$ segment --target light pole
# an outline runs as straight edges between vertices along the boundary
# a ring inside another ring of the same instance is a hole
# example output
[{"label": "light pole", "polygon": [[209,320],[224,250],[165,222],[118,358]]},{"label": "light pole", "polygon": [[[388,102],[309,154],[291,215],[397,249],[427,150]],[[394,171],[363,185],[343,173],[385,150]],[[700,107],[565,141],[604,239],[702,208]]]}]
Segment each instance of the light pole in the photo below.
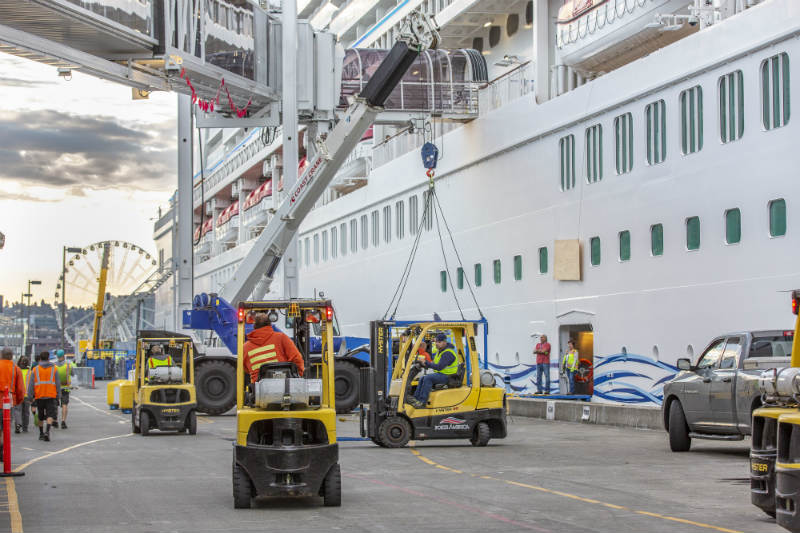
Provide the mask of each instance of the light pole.
[{"label": "light pole", "polygon": [[61,300],[61,349],[65,351],[65,347],[66,312],[65,296],[66,290],[66,253],[81,253],[83,249],[75,247],[68,247],[64,246],[62,250],[62,273],[60,283],[57,288],[60,290]]},{"label": "light pole", "polygon": [[[32,292],[31,287],[33,285],[41,285],[42,282],[39,280],[28,280],[28,292],[24,295],[28,298],[27,304],[26,311],[27,309],[26,318],[26,324],[29,335],[30,333],[30,300],[32,296]],[[27,338],[26,340],[26,344],[25,348],[27,348]]]}]

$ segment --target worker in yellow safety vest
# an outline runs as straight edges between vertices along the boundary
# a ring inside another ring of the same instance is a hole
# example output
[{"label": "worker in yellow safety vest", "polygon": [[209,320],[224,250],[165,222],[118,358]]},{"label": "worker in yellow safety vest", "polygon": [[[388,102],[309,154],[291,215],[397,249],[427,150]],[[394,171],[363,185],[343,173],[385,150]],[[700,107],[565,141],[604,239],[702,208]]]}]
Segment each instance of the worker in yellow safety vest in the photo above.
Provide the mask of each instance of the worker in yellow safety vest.
[{"label": "worker in yellow safety vest", "polygon": [[147,365],[148,371],[158,367],[167,366],[167,367],[174,366],[174,362],[172,358],[169,354],[164,354],[161,345],[156,344],[152,347],[150,356],[148,359]]},{"label": "worker in yellow safety vest", "polygon": [[425,368],[433,369],[434,373],[425,375],[420,381],[413,397],[408,398],[407,402],[415,408],[424,408],[434,385],[449,383],[451,378],[458,373],[459,359],[456,353],[455,347],[447,341],[447,336],[443,333],[438,333],[435,341],[436,349],[432,358],[432,362],[426,362],[423,356],[417,360],[420,365]]},{"label": "worker in yellow safety vest", "polygon": [[563,373],[566,377],[568,386],[568,394],[574,394],[575,377],[578,367],[579,359],[579,355],[573,340],[568,340],[568,350],[562,361],[562,369]]},{"label": "worker in yellow safety vest", "polygon": [[[28,398],[24,398],[23,402],[14,407],[15,433],[28,432],[28,427],[29,423],[31,402]],[[21,356],[18,361],[18,366],[20,369],[22,376],[23,389],[27,391],[27,381],[30,370],[30,362],[28,356]]]},{"label": "worker in yellow safety vest", "polygon": [[[56,351],[57,359],[56,368],[61,387],[61,398],[60,402],[61,408],[61,429],[67,429],[66,421],[68,412],[69,397],[71,384],[71,377],[74,371],[72,364],[65,360],[65,351],[60,349]],[[55,421],[54,428],[58,428],[58,420]]]}]

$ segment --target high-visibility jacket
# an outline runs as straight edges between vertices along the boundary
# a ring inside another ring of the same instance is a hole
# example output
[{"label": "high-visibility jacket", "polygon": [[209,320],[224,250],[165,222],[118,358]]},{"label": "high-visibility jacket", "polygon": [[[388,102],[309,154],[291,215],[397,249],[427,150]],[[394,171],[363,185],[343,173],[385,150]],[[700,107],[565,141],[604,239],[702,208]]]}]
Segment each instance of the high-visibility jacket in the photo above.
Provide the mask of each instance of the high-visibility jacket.
[{"label": "high-visibility jacket", "polygon": [[28,379],[28,375],[31,369],[27,368],[22,368],[24,369],[20,369],[22,374],[23,380],[23,387],[27,390]]},{"label": "high-visibility jacket", "polygon": [[19,369],[12,360],[0,360],[0,403],[2,400],[6,389],[8,389],[12,397],[12,401],[13,405],[17,405],[23,401],[24,395],[23,376]]},{"label": "high-visibility jacket", "polygon": [[289,336],[281,332],[276,331],[270,326],[264,326],[250,332],[247,337],[247,341],[243,346],[245,370],[250,374],[251,382],[255,383],[259,378],[259,368],[265,364],[273,362],[294,362],[301,377],[304,372],[304,364],[302,356]]},{"label": "high-visibility jacket", "polygon": [[449,365],[445,367],[440,370],[435,371],[446,375],[453,375],[457,373],[459,363],[458,358],[454,349],[450,345],[442,350],[436,352],[433,357],[433,364],[438,365],[441,359],[444,354],[449,353],[453,355],[453,361]]},{"label": "high-visibility jacket", "polygon": [[61,364],[56,363],[56,367],[59,379],[60,384],[63,391],[69,391],[69,387],[71,384],[71,367],[70,363],[65,361]]},{"label": "high-visibility jacket", "polygon": [[566,353],[564,358],[563,363],[564,368],[573,372],[577,370],[578,366],[578,352],[575,348]]},{"label": "high-visibility jacket", "polygon": [[37,365],[33,370],[33,390],[35,399],[46,399],[58,397],[58,387],[56,382],[57,376],[57,369],[53,366],[47,366]]},{"label": "high-visibility jacket", "polygon": [[156,368],[162,366],[174,366],[174,363],[170,355],[163,359],[159,359],[155,357],[151,356],[148,360],[148,367],[151,369]]}]

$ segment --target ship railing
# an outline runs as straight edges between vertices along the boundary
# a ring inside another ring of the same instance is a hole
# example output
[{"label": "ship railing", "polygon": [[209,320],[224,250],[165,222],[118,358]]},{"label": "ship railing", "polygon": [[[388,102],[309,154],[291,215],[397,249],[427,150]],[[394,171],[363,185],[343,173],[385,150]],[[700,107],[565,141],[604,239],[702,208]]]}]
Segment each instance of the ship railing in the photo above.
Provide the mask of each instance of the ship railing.
[{"label": "ship railing", "polygon": [[483,115],[491,111],[499,108],[513,101],[532,93],[534,84],[533,77],[534,73],[531,61],[522,64],[508,72],[489,82],[480,89],[480,115]]},{"label": "ship railing", "polygon": [[238,235],[238,231],[240,219],[240,215],[235,215],[222,225],[215,228],[216,236],[216,241],[228,242],[237,240]]},{"label": "ship railing", "polygon": [[273,204],[273,197],[264,197],[259,203],[251,207],[239,215],[241,218],[242,224],[250,230],[252,225],[265,225],[269,215],[269,211]]}]

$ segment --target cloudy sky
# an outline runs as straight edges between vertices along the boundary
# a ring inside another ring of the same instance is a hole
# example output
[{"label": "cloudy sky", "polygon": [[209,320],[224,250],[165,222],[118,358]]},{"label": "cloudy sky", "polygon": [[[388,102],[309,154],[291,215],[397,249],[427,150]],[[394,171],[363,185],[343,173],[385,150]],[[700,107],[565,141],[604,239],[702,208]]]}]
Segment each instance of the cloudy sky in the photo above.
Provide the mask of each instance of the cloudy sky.
[{"label": "cloudy sky", "polygon": [[152,94],[149,100],[132,101],[130,88],[75,73],[70,82],[58,77],[55,68],[0,53],[0,223],[0,232],[5,233],[5,246],[0,252],[0,293],[9,301],[18,301],[27,288],[27,279],[39,279],[44,285],[34,288],[34,299],[52,301],[60,273],[62,245],[83,246],[105,240],[125,240],[153,252],[152,229],[157,207],[165,204],[176,187],[176,98],[174,94]]}]

